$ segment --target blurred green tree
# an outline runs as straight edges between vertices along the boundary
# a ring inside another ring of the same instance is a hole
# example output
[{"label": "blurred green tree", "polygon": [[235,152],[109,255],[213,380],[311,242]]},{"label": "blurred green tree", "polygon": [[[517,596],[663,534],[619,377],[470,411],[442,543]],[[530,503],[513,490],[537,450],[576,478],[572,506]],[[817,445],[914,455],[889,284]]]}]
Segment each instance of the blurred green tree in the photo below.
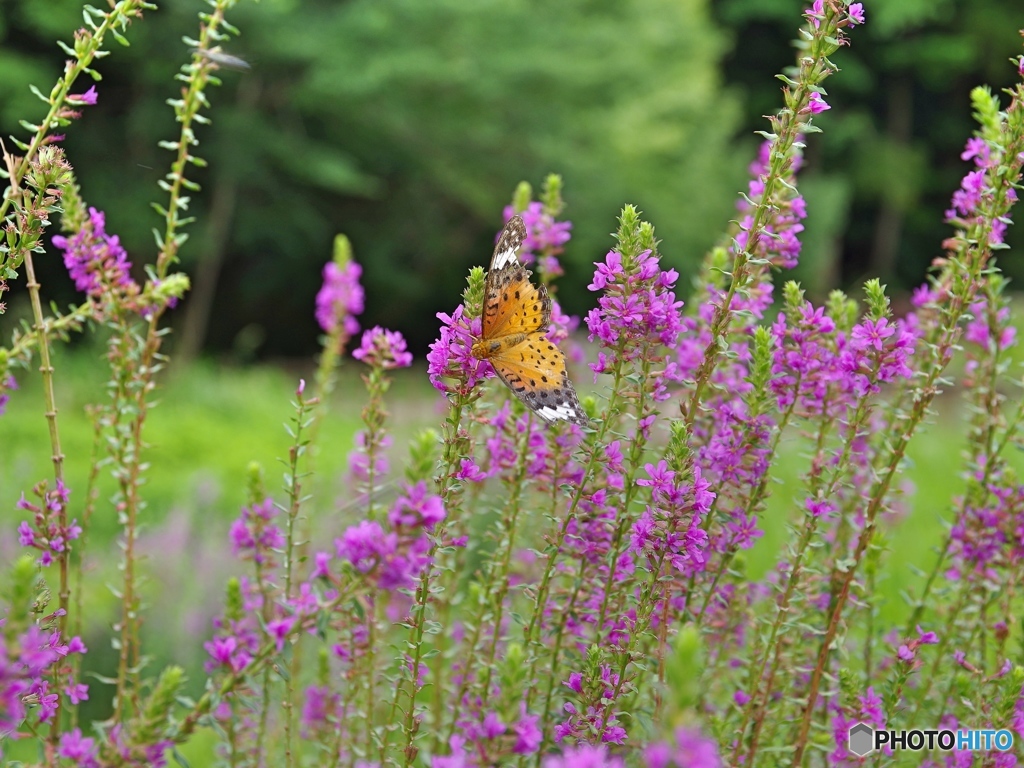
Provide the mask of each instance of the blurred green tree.
[{"label": "blurred green tree", "polygon": [[[815,120],[828,133],[824,141],[811,141],[801,183],[809,205],[803,257],[797,274],[817,299],[838,283],[858,286],[867,277],[878,276],[892,285],[908,289],[921,283],[930,260],[941,253],[941,242],[951,231],[943,220],[951,195],[970,166],[958,157],[975,126],[970,113],[969,93],[972,87],[987,82],[996,90],[1009,86],[1016,77],[1015,67],[1006,60],[1021,51],[1021,38],[1017,31],[1024,23],[1020,0],[870,0],[865,3],[867,23],[853,32],[854,44],[835,59],[843,72],[829,82],[829,102],[834,108]],[[791,40],[794,16],[811,3],[804,0],[721,0],[713,5],[717,22],[732,31],[731,53],[725,58],[725,76],[730,85],[742,89],[745,130],[762,126],[761,115],[777,107],[777,87],[763,76],[792,62]],[[1024,268],[1001,262],[1011,275],[1024,275]],[[1009,232],[1008,243],[1021,246],[1021,232]]]},{"label": "blurred green tree", "polygon": [[[560,298],[571,312],[587,310],[590,264],[608,249],[615,216],[624,201],[636,202],[657,225],[668,259],[684,270],[695,265],[729,217],[754,140],[740,153],[732,147],[740,108],[724,89],[718,71],[725,48],[702,0],[577,0],[557,3],[521,0],[350,0],[268,0],[238,6],[233,20],[243,33],[228,52],[252,62],[249,73],[222,72],[226,87],[214,94],[213,124],[201,132],[199,154],[211,161],[191,211],[200,217],[182,256],[196,283],[178,327],[179,344],[194,353],[204,339],[212,349],[271,355],[307,354],[315,345],[312,303],[335,231],[347,232],[365,269],[368,306],[363,325],[381,323],[404,331],[418,351],[436,334],[434,313],[457,304],[467,266],[487,261],[502,209],[519,179],[538,183],[550,170],[563,174],[574,232]],[[197,1],[163,4],[133,31],[133,45],[104,61],[99,103],[70,128],[65,143],[88,201],[108,211],[108,223],[141,263],[152,250],[150,201],[160,198],[156,184],[170,160],[155,144],[173,135],[172,113],[162,102],[174,93],[172,77],[188,52],[180,36],[193,33]],[[17,133],[16,119],[37,117],[42,108],[27,91],[30,80],[46,91],[61,62],[53,38],[69,38],[80,17],[78,0],[12,0],[0,6],[2,129]]]}]

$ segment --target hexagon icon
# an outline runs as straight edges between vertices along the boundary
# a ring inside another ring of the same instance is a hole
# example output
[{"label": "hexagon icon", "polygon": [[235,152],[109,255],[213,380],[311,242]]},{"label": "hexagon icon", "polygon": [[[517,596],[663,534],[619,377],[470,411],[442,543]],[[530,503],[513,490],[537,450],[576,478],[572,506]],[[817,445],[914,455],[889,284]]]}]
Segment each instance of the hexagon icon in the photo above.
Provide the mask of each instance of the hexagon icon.
[{"label": "hexagon icon", "polygon": [[859,722],[849,729],[848,736],[848,749],[854,754],[860,757],[868,755],[873,749],[873,729],[868,725],[862,722]]}]

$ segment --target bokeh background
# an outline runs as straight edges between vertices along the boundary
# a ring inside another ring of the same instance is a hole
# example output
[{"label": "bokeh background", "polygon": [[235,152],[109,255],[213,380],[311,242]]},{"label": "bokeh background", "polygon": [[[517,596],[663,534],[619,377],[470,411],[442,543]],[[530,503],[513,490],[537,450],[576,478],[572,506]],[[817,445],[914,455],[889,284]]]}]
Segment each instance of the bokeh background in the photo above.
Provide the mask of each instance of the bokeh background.
[{"label": "bokeh background", "polygon": [[[368,306],[364,321],[401,330],[421,356],[435,332],[434,313],[451,308],[470,265],[486,262],[502,208],[521,179],[538,186],[548,172],[562,173],[574,232],[560,296],[569,311],[582,315],[591,305],[586,276],[611,242],[614,218],[624,201],[637,204],[655,224],[668,262],[688,276],[729,219],[766,120],[780,105],[778,73],[791,64],[803,0],[438,0],[266,0],[240,3],[231,15],[242,32],[225,50],[252,63],[250,72],[222,71],[224,87],[211,91],[213,124],[200,130],[200,154],[212,160],[192,207],[199,220],[181,256],[197,287],[173,319],[178,354],[266,360],[311,355],[318,344],[311,306],[334,233],[348,233],[365,270]],[[941,218],[966,167],[958,156],[972,127],[968,95],[975,84],[1005,88],[1016,75],[1006,59],[1020,50],[1021,5],[1015,0],[884,0],[867,4],[868,22],[834,59],[842,72],[828,81],[831,110],[816,120],[826,135],[811,137],[800,182],[810,207],[802,264],[797,274],[814,298],[879,274],[897,294],[919,284],[948,229]],[[108,230],[119,233],[138,266],[152,257],[158,181],[171,155],[156,144],[176,134],[167,99],[176,95],[175,73],[189,52],[181,36],[195,35],[198,0],[170,0],[131,30],[132,45],[100,63],[99,103],[69,128],[65,144],[90,203],[108,212]],[[38,119],[44,111],[27,84],[47,92],[64,59],[53,40],[68,37],[80,20],[80,0],[1,0],[0,10],[0,134],[21,134],[18,119]],[[70,303],[74,291],[55,259],[44,274],[52,298]]]},{"label": "bokeh background", "polygon": [[[604,256],[622,203],[635,202],[656,226],[666,262],[680,271],[682,297],[706,250],[725,230],[770,114],[781,104],[776,74],[792,64],[802,0],[263,0],[239,3],[229,19],[243,31],[225,50],[251,63],[248,72],[222,70],[223,87],[210,90],[212,124],[200,128],[198,154],[210,160],[190,209],[198,218],[181,258],[195,289],[171,316],[172,366],[148,425],[151,447],[143,546],[149,557],[147,637],[157,662],[183,662],[200,684],[201,644],[219,607],[225,574],[240,569],[224,557],[227,527],[245,498],[246,466],[255,459],[267,467],[269,489],[280,487],[276,459],[286,454],[289,394],[319,348],[313,301],[336,233],[348,234],[363,268],[368,307],[360,322],[402,331],[420,362],[438,328],[435,313],[457,305],[468,267],[488,261],[503,208],[521,179],[538,187],[548,172],[562,174],[573,232],[558,295],[568,312],[583,316],[594,302],[586,288],[594,261]],[[958,157],[972,129],[968,94],[977,84],[1006,88],[1017,74],[1007,59],[1020,51],[1024,11],[1018,0],[878,0],[867,3],[867,23],[834,59],[842,72],[828,81],[831,110],[814,119],[826,133],[811,136],[799,182],[810,212],[797,277],[816,301],[838,286],[857,296],[863,279],[880,275],[900,307],[950,233],[942,214],[968,165]],[[175,74],[190,53],[181,36],[195,36],[200,0],[168,0],[129,31],[132,44],[100,62],[99,101],[69,128],[64,142],[88,203],[106,211],[109,231],[120,235],[138,270],[153,258],[154,202],[171,156],[157,144],[178,134],[167,99],[179,95]],[[55,39],[69,40],[82,17],[80,0],[0,0],[0,135],[24,135],[18,121],[44,115],[28,84],[48,92],[64,61]],[[905,479],[915,521],[897,530],[890,544],[902,554],[883,578],[889,619],[901,614],[900,591],[942,533],[937,519],[956,492],[962,417],[953,394],[941,400],[932,432],[914,446]],[[16,550],[14,504],[21,492],[50,473],[38,378],[24,374],[0,427],[0,568]],[[57,385],[73,506],[86,483],[92,434],[84,407],[104,400],[105,370],[101,334],[75,340],[57,356]],[[364,398],[355,365],[348,365],[323,428],[311,489],[320,508],[344,516],[347,460]],[[113,656],[105,636],[116,616],[116,600],[101,584],[117,582],[116,520],[102,500],[89,537],[88,660],[102,674]],[[439,420],[441,400],[428,386],[422,363],[398,379],[389,399],[395,433],[393,464],[400,466],[409,434]],[[747,555],[755,574],[773,566],[798,477],[800,445],[785,446],[764,540]],[[64,306],[77,299],[59,258],[37,261],[46,298]],[[23,284],[14,284],[0,329],[5,338],[27,312]],[[108,698],[97,681],[86,718],[104,716]],[[1024,273],[1012,250],[1000,265],[1013,277]],[[1020,230],[1010,231],[1010,247],[1022,245]]]}]

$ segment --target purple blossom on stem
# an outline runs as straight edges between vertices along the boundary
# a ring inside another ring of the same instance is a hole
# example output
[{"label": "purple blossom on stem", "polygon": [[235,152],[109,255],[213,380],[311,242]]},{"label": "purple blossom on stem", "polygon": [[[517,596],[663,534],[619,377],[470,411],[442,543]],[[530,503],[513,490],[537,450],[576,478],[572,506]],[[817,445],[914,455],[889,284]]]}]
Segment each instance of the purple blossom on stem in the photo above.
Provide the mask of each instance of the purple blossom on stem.
[{"label": "purple blossom on stem", "polygon": [[[754,257],[768,259],[773,265],[788,269],[796,266],[801,250],[801,243],[797,236],[805,229],[800,222],[807,216],[806,205],[802,196],[795,195],[787,200],[780,198],[774,200],[775,212],[751,251]],[[749,232],[754,223],[754,208],[764,195],[765,181],[770,169],[771,142],[765,141],[760,146],[758,156],[749,167],[752,178],[748,185],[748,194],[738,202],[738,207],[743,216],[740,220],[740,232],[735,236],[734,252],[747,248]],[[801,166],[801,155],[795,155],[792,159],[791,173],[795,175]]]},{"label": "purple blossom on stem", "polygon": [[[600,353],[598,362],[590,367],[597,373],[608,372],[618,363],[635,360],[651,352],[650,347],[660,345],[673,348],[682,329],[680,312],[683,302],[677,301],[673,289],[679,274],[674,270],[662,270],[657,256],[646,250],[634,258],[626,257],[615,251],[608,252],[603,262],[595,262],[596,270],[589,291],[603,291],[596,308],[591,310],[586,319],[590,341],[598,340],[605,351]],[[658,400],[668,396],[660,385],[654,395]]]},{"label": "purple blossom on stem", "polygon": [[353,357],[371,366],[378,366],[386,370],[408,367],[412,364],[413,356],[407,350],[406,341],[400,332],[383,329],[379,325],[363,333],[360,347],[353,351]]},{"label": "purple blossom on stem", "polygon": [[131,265],[117,235],[108,235],[105,230],[105,214],[90,206],[88,219],[79,231],[69,238],[59,235],[52,238],[53,244],[63,252],[64,263],[78,290],[84,292],[93,297],[100,297],[107,289],[121,293],[138,293],[138,287],[130,277]]},{"label": "purple blossom on stem", "polygon": [[996,328],[991,330],[988,315],[988,302],[985,297],[970,306],[970,311],[972,318],[967,324],[964,334],[965,341],[978,345],[987,350],[992,341],[992,331],[997,332],[999,336],[997,348],[1001,351],[1007,349],[1015,343],[1016,333],[1016,328],[1009,323],[1010,317],[1010,308],[1006,306],[1001,307],[997,310],[995,320]]},{"label": "purple blossom on stem", "polygon": [[604,745],[594,745],[582,743],[574,747],[566,748],[561,755],[552,755],[545,757],[542,764],[543,768],[623,768],[624,764],[621,758],[611,754]]},{"label": "purple blossom on stem", "polygon": [[86,92],[79,94],[70,94],[66,97],[70,103],[76,103],[86,105],[96,105],[98,98],[98,94],[95,85],[92,85]]},{"label": "purple blossom on stem", "polygon": [[722,764],[715,741],[703,736],[699,731],[684,727],[676,728],[671,742],[651,742],[643,752],[647,768],[721,768]]},{"label": "purple blossom on stem", "polygon": [[332,725],[332,721],[336,716],[340,697],[327,686],[311,685],[306,688],[305,695],[305,700],[302,708],[301,717],[302,726],[307,733],[314,733]]},{"label": "purple blossom on stem", "polygon": [[[348,454],[348,464],[351,475],[356,480],[363,483],[368,483],[371,475],[371,458],[368,449],[368,438],[366,430],[360,430],[355,436],[357,448]],[[390,468],[390,463],[383,449],[389,448],[392,443],[391,435],[382,435],[373,454],[373,477],[380,478],[387,474]]]},{"label": "purple blossom on stem", "polygon": [[790,313],[780,313],[772,327],[772,334],[776,345],[773,359],[771,387],[776,394],[779,410],[785,410],[796,400],[805,414],[819,414],[827,405],[829,387],[842,379],[843,373],[840,368],[834,335],[836,325],[824,312],[823,308],[814,308],[809,301],[801,307],[798,317],[790,317]]},{"label": "purple blossom on stem", "polygon": [[[479,318],[470,320],[464,316],[464,307],[460,304],[452,314],[438,313],[437,317],[443,322],[438,339],[430,345],[430,350],[427,355],[429,378],[434,387],[443,393],[467,392],[471,390],[481,381],[494,375],[493,368],[489,361],[477,359],[471,353],[474,340],[481,334],[481,323]],[[444,379],[454,379],[460,383],[454,386]]]},{"label": "purple blossom on stem", "polygon": [[377,586],[386,590],[397,590],[411,587],[422,571],[431,561],[430,555],[431,543],[428,533],[444,518],[445,512],[441,497],[427,492],[426,483],[420,482],[413,486],[408,486],[389,511],[388,520],[394,530],[387,532],[378,522],[364,520],[349,528],[335,542],[338,557],[350,563],[356,571],[374,580]]},{"label": "purple blossom on stem", "polygon": [[[953,193],[951,201],[951,208],[946,211],[946,221],[965,229],[985,219],[982,210],[995,199],[995,191],[990,185],[988,179],[989,172],[997,172],[1003,153],[1002,148],[992,144],[980,137],[973,137],[967,141],[960,159],[973,161],[975,169],[968,172],[961,181],[960,188]],[[1004,242],[1008,220],[1006,216],[989,221],[989,244],[998,245]],[[1017,199],[1017,191],[1011,187],[1005,193],[1007,200],[1012,203]]]},{"label": "purple blossom on stem", "polygon": [[576,693],[577,702],[567,701],[562,708],[568,717],[554,728],[555,741],[560,742],[567,740],[588,741],[596,737],[603,743],[623,744],[628,734],[615,715],[617,702],[615,698],[616,691],[621,691],[619,675],[607,665],[601,665],[598,678],[590,679],[579,673],[571,674],[567,686]]},{"label": "purple blossom on stem", "polygon": [[823,112],[831,109],[831,107],[822,97],[820,93],[814,91],[810,96],[806,111],[813,115],[819,114]]},{"label": "purple blossom on stem", "polygon": [[875,320],[865,317],[851,332],[849,341],[840,356],[840,364],[856,394],[862,395],[869,391],[879,392],[879,384],[890,382],[898,378],[910,378],[913,374],[907,363],[914,351],[914,335],[901,325],[892,325],[885,317]]},{"label": "purple blossom on stem", "polygon": [[85,653],[85,647],[80,638],[75,637],[68,643],[63,642],[60,632],[44,630],[36,624],[31,624],[23,633],[10,635],[7,642],[0,644],[0,734],[6,735],[17,730],[28,715],[25,698],[33,695],[37,707],[35,711],[39,722],[47,722],[56,714],[60,691],[74,703],[88,698],[88,685],[77,683],[71,676],[71,667],[60,663],[71,653]]},{"label": "purple blossom on stem", "polygon": [[427,531],[432,531],[437,523],[441,522],[445,517],[445,510],[443,501],[440,496],[428,492],[425,482],[421,481],[412,486],[406,486],[402,495],[398,497],[388,514],[389,523],[397,529],[402,528],[421,528]]},{"label": "purple blossom on stem", "polygon": [[6,411],[6,406],[10,398],[10,391],[17,390],[18,388],[17,382],[13,376],[9,374],[0,381],[0,416],[4,415]]},{"label": "purple blossom on stem", "polygon": [[32,513],[31,521],[22,521],[18,526],[19,542],[22,546],[40,551],[39,564],[45,567],[53,563],[56,557],[67,556],[70,548],[69,543],[81,537],[82,529],[76,519],[62,523],[61,518],[61,510],[66,508],[70,492],[59,479],[54,490],[48,490],[46,482],[42,482],[33,487],[32,494],[39,500],[38,505],[28,501],[23,493],[17,504],[18,508]]},{"label": "purple blossom on stem", "polygon": [[267,633],[274,639],[276,647],[279,652],[283,651],[285,642],[296,622],[296,617],[292,616],[287,616],[272,620],[267,623]]},{"label": "purple blossom on stem", "polygon": [[453,734],[449,741],[449,745],[451,751],[449,756],[444,756],[434,755],[431,759],[431,768],[468,768],[474,764],[470,759],[464,748],[466,741],[460,734]]},{"label": "purple blossom on stem", "polygon": [[230,529],[230,537],[234,554],[244,560],[251,560],[259,565],[274,564],[274,550],[279,550],[284,546],[285,538],[281,530],[272,522],[278,513],[272,500],[268,498],[247,507],[243,507],[241,517],[235,520]]},{"label": "purple blossom on stem", "polygon": [[513,729],[515,736],[515,741],[512,748],[514,754],[533,754],[538,750],[542,742],[542,732],[539,726],[540,716],[525,713],[525,704],[520,719],[514,724]]},{"label": "purple blossom on stem", "polygon": [[[852,712],[848,713],[840,706],[833,704],[830,708],[833,713],[832,728],[836,748],[829,756],[831,764],[841,764],[852,757],[848,750],[849,738],[849,729],[858,722],[863,722],[877,729],[885,727],[885,718],[882,700],[875,692],[873,687],[868,687],[864,695],[858,697],[858,706],[853,708]],[[883,751],[887,756],[892,754],[891,747],[886,745]]]},{"label": "purple blossom on stem", "polygon": [[84,737],[79,727],[61,734],[57,752],[60,757],[71,761],[79,768],[98,768],[98,749],[93,738]]},{"label": "purple blossom on stem", "polygon": [[653,563],[662,558],[679,572],[687,575],[703,569],[708,537],[701,524],[716,495],[710,489],[710,483],[702,477],[699,467],[694,467],[692,481],[680,483],[676,482],[676,472],[667,468],[666,461],[659,461],[658,465],[647,464],[645,469],[650,479],[638,478],[637,485],[651,487],[651,503],[633,526],[630,550],[645,557]]},{"label": "purple blossom on stem", "polygon": [[316,319],[322,329],[329,334],[341,331],[347,340],[359,332],[359,325],[355,317],[364,311],[364,292],[359,280],[363,269],[359,264],[351,260],[342,266],[333,261],[326,263],[323,269],[323,284],[316,297]]},{"label": "purple blossom on stem", "polygon": [[[519,254],[522,262],[528,264],[538,261],[541,273],[551,276],[562,274],[561,267],[556,257],[564,251],[564,247],[571,237],[572,223],[568,221],[562,222],[556,221],[554,217],[545,211],[542,202],[532,201],[521,214],[528,234]],[[504,208],[503,215],[506,222],[514,215],[515,211],[511,205]]]}]

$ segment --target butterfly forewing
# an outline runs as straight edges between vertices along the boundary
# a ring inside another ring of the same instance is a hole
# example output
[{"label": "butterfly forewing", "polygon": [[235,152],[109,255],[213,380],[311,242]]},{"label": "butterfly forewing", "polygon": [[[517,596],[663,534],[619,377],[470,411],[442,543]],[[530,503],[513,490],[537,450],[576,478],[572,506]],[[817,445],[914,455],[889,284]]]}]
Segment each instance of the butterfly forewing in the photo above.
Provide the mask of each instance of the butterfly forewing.
[{"label": "butterfly forewing", "polygon": [[505,225],[498,239],[489,268],[489,274],[511,265],[520,266],[517,252],[526,239],[527,233],[522,217],[515,214]]},{"label": "butterfly forewing", "polygon": [[550,322],[551,310],[551,300],[543,286],[536,287],[529,280],[530,273],[517,263],[513,266],[508,266],[497,272],[489,272],[485,284],[485,295],[482,320],[482,335],[484,339],[491,340],[504,336],[547,329]]}]

